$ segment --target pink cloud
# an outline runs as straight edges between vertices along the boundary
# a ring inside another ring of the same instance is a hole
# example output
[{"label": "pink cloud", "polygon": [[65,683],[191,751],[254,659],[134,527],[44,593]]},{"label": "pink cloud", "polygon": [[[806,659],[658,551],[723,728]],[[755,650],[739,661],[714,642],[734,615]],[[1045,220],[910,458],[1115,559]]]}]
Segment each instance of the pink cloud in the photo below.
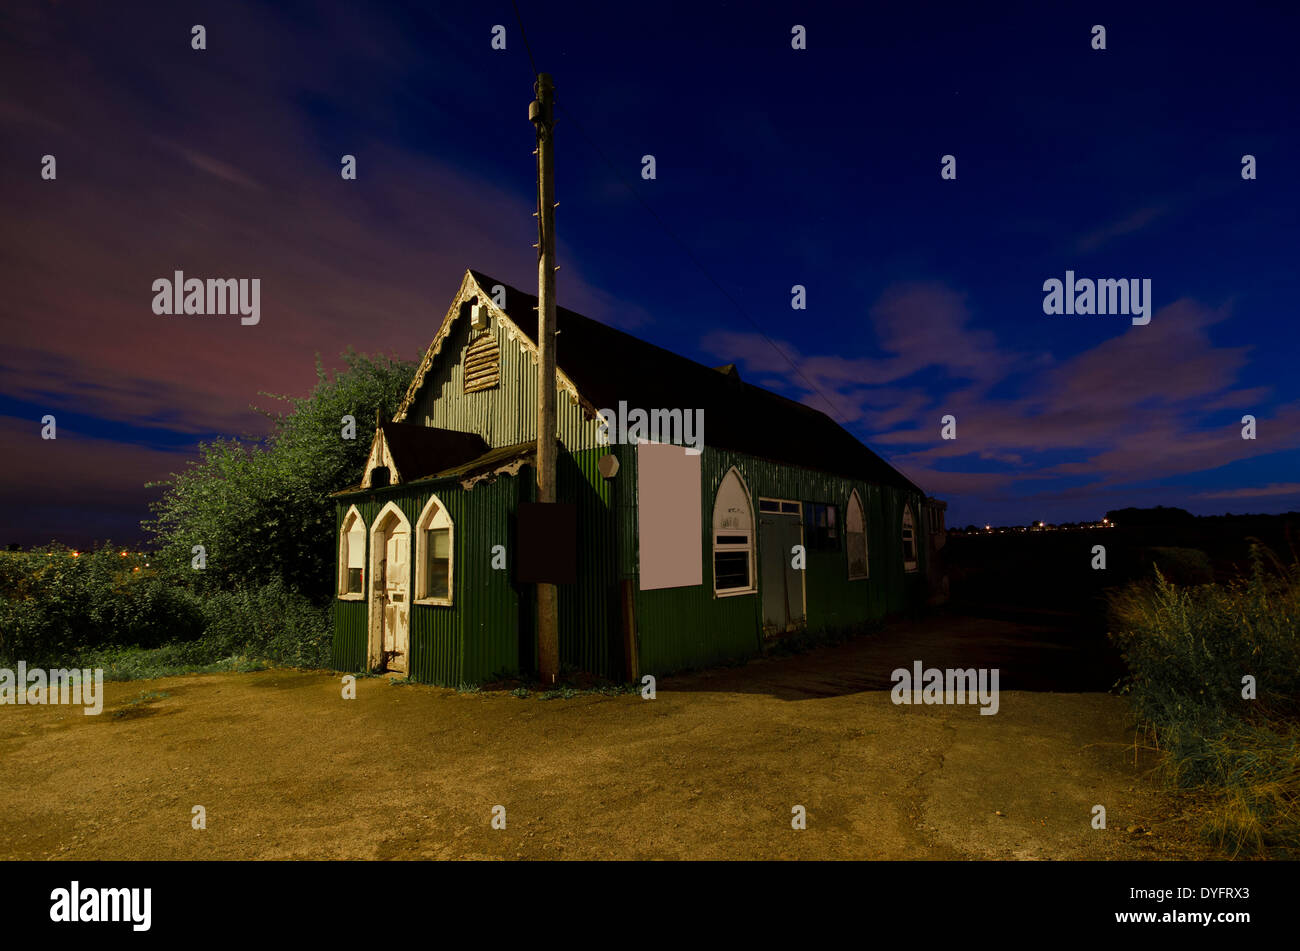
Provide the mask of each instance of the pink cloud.
[{"label": "pink cloud", "polygon": [[[809,356],[780,341],[799,373],[756,334],[713,333],[701,345],[719,358],[739,361],[746,373],[757,371],[781,378],[809,405],[825,411],[827,396],[838,420],[866,434],[868,443],[895,448],[890,458],[930,491],[984,492],[1005,490],[1017,482],[1083,477],[1091,480],[1088,491],[1217,468],[1235,461],[1300,447],[1300,407],[1285,405],[1258,415],[1260,436],[1255,440],[1241,440],[1239,423],[1221,418],[1222,411],[1256,406],[1269,393],[1266,387],[1239,385],[1248,365],[1249,348],[1217,346],[1208,331],[1229,316],[1227,309],[1211,309],[1184,298],[1159,309],[1148,326],[1126,328],[1063,360],[1004,349],[990,331],[974,329],[961,296],[930,285],[909,285],[889,290],[871,312],[882,358],[845,355]],[[939,391],[909,381],[911,374],[929,366],[959,385]],[[1014,375],[1018,380],[1018,396],[989,398],[991,387]],[[1007,466],[1001,474],[960,470],[967,459]],[[1076,461],[1040,464],[1033,455],[1051,451],[1076,453]],[[941,417],[950,414],[957,418],[957,440],[940,439]]]},{"label": "pink cloud", "polygon": [[1300,497],[1300,481],[1289,483],[1272,483],[1262,486],[1200,493],[1195,497],[1207,499],[1232,499],[1265,498],[1281,496],[1295,496]]}]

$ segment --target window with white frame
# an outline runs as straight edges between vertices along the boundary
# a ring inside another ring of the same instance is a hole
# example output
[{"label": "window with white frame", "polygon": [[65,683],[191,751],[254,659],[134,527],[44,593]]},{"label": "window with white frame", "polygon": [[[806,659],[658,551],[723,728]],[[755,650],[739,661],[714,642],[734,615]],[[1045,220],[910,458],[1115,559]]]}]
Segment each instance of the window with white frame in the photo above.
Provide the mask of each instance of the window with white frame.
[{"label": "window with white frame", "polygon": [[906,571],[917,571],[917,549],[915,537],[915,527],[911,504],[905,506],[903,513],[902,534],[904,565]]},{"label": "window with white frame", "polygon": [[453,582],[453,525],[445,507],[437,497],[433,495],[426,504],[416,524],[417,567],[416,578],[416,601],[420,603],[446,605],[452,604]]},{"label": "window with white frame", "polygon": [[855,489],[851,494],[847,507],[845,527],[848,567],[848,576],[850,580],[865,579],[869,576],[867,553],[866,528],[863,507],[858,493]]},{"label": "window with white frame", "polygon": [[340,534],[338,595],[342,598],[356,600],[364,597],[364,570],[366,546],[366,528],[358,510],[353,506],[349,510],[343,521]]},{"label": "window with white frame", "polygon": [[749,494],[737,471],[733,467],[724,477],[716,493],[713,516],[713,531],[714,589],[717,596],[727,596],[750,593],[756,590],[754,582],[754,517]]}]

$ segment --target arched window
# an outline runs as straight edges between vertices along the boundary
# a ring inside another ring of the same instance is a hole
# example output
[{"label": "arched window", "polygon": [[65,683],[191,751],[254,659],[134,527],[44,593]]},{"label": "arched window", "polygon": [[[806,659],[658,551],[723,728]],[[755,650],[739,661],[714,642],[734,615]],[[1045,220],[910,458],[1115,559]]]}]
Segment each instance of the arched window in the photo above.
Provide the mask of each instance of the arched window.
[{"label": "arched window", "polygon": [[366,547],[366,528],[357,507],[351,506],[343,521],[340,534],[338,563],[339,567],[338,594],[340,598],[352,600],[364,599],[364,570]]},{"label": "arched window", "polygon": [[914,519],[911,504],[906,504],[903,511],[902,530],[903,553],[905,571],[917,571],[917,551]]},{"label": "arched window", "polygon": [[713,529],[714,589],[717,596],[729,596],[754,592],[754,517],[749,493],[736,469],[732,468],[724,477],[716,494],[713,515]]},{"label": "arched window", "polygon": [[416,533],[417,562],[416,599],[418,603],[441,605],[451,605],[453,594],[453,524],[445,507],[436,496],[432,496],[425,506],[417,522]]},{"label": "arched window", "polygon": [[863,507],[856,488],[851,494],[847,508],[845,528],[847,544],[848,576],[849,580],[866,579],[870,575],[867,556],[866,527]]}]

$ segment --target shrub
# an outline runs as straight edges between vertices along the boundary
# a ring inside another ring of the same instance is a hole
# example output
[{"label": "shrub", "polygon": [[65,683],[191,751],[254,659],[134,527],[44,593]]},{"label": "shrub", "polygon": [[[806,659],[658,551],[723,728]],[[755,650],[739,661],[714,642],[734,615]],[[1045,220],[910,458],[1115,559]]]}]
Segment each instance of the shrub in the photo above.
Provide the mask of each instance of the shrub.
[{"label": "shrub", "polygon": [[[1300,700],[1300,564],[1266,571],[1264,554],[1258,547],[1252,551],[1252,567],[1249,576],[1226,583],[1183,588],[1169,582],[1157,571],[1154,584],[1130,586],[1110,596],[1113,636],[1130,668],[1132,694],[1140,716],[1160,726],[1221,721],[1226,717],[1243,717],[1262,708],[1294,713]],[[1255,676],[1259,701],[1242,700],[1242,676]]]},{"label": "shrub", "polygon": [[[1153,730],[1164,756],[1163,768],[1168,778],[1179,785],[1204,787],[1216,793],[1219,803],[1207,831],[1220,845],[1233,851],[1300,850],[1300,571],[1300,562],[1286,567],[1259,546],[1253,546],[1249,575],[1227,583],[1183,587],[1170,583],[1157,569],[1155,582],[1131,586],[1110,596],[1112,635],[1129,666],[1128,690],[1139,718]],[[1242,697],[1244,676],[1254,676],[1257,700]]]},{"label": "shrub", "polygon": [[[26,553],[0,553],[0,661],[63,666],[78,658],[96,657],[120,669],[176,671],[239,657],[262,658],[294,666],[327,667],[331,637],[330,608],[317,605],[276,579],[265,584],[199,594],[146,567],[143,557],[123,556],[115,546],[106,545],[94,551],[74,554],[70,549],[53,546]],[[134,661],[126,656],[132,652],[148,654]]]},{"label": "shrub", "polygon": [[332,635],[331,608],[319,606],[304,596],[288,589],[282,581],[275,579],[261,586],[214,592],[208,595],[203,604],[206,624],[202,639],[207,655],[213,659],[234,656],[261,657],[292,666],[328,667]]},{"label": "shrub", "polygon": [[1208,555],[1199,549],[1180,547],[1153,547],[1141,550],[1139,556],[1148,569],[1153,566],[1168,581],[1180,585],[1206,584],[1214,581],[1214,572]]},{"label": "shrub", "polygon": [[72,550],[55,544],[28,552],[4,553],[0,564],[0,658],[21,659],[34,664],[60,661],[74,654],[115,645],[158,646],[171,641],[192,639],[201,635],[205,621],[200,600],[191,592],[171,584],[144,566],[143,557],[130,555],[124,558],[117,547],[107,543],[96,550],[74,554]]},{"label": "shrub", "polygon": [[[222,439],[200,445],[201,461],[157,484],[163,495],[152,507],[154,518],[144,524],[159,551],[156,563],[184,584],[206,590],[229,590],[241,585],[261,585],[274,579],[325,604],[332,593],[337,541],[334,502],[328,495],[357,481],[363,470],[377,410],[390,419],[405,393],[414,369],[412,364],[382,356],[375,357],[344,352],[345,367],[331,378],[317,360],[317,385],[306,398],[276,397],[288,404],[288,412],[269,415],[275,426],[263,440]],[[194,545],[204,545],[207,566],[201,573],[189,570]],[[341,418],[348,414],[356,420],[356,439],[341,439]]]}]

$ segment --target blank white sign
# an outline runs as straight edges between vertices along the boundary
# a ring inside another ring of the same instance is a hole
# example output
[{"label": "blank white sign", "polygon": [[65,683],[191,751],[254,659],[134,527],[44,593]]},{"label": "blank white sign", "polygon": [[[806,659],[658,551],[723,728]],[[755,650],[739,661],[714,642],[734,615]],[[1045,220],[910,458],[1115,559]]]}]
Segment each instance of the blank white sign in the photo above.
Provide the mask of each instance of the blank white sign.
[{"label": "blank white sign", "polygon": [[683,446],[640,442],[637,447],[638,526],[639,540],[639,588],[645,590],[702,585],[702,540],[701,455],[687,453]]}]

